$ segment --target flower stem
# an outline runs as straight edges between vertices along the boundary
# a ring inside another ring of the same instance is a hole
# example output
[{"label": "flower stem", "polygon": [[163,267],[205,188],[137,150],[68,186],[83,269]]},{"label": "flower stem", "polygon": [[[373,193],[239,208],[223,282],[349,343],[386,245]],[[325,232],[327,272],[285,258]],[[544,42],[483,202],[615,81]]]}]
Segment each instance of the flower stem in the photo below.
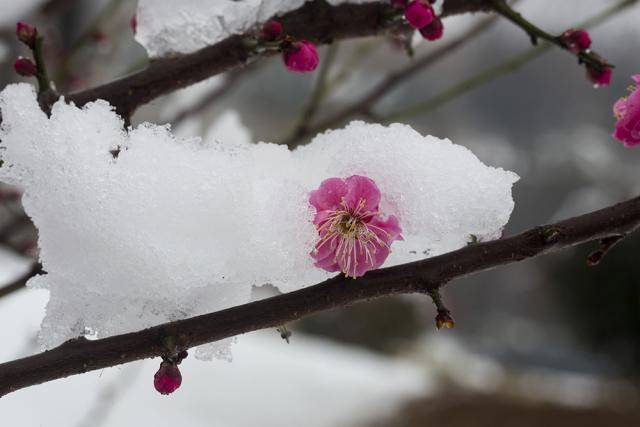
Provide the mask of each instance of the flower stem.
[{"label": "flower stem", "polygon": [[38,94],[42,94],[47,91],[51,90],[51,86],[48,75],[44,59],[43,48],[43,39],[39,34],[35,40],[33,50],[33,54],[36,66],[37,72],[36,76],[38,81]]},{"label": "flower stem", "polygon": [[[562,42],[560,38],[552,35],[548,33],[526,19],[519,13],[509,6],[505,0],[490,0],[492,7],[495,11],[521,28],[529,35],[533,44],[537,45],[538,39],[542,39],[565,50],[567,46]],[[576,54],[582,64],[583,63],[600,70],[606,67],[614,67],[592,52],[583,51]]]}]

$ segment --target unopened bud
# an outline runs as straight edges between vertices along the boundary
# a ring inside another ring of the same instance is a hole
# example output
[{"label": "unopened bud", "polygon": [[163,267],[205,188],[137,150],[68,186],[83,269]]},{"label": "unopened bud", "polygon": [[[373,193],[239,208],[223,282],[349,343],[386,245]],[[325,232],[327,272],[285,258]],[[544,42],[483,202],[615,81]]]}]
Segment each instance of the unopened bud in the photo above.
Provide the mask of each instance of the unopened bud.
[{"label": "unopened bud", "polygon": [[28,46],[33,49],[34,48],[37,35],[37,31],[35,27],[23,22],[18,22],[16,25],[16,32],[17,38]]},{"label": "unopened bud", "polygon": [[19,57],[14,64],[14,69],[19,75],[27,77],[35,76],[37,73],[37,67],[29,58]]}]

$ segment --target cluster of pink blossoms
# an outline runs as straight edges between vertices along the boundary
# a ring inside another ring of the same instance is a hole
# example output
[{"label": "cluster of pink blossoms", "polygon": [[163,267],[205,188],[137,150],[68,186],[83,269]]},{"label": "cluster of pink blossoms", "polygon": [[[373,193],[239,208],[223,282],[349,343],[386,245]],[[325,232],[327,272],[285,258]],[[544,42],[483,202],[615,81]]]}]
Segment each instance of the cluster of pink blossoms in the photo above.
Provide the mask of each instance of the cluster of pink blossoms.
[{"label": "cluster of pink blossoms", "polygon": [[626,97],[621,98],[613,105],[613,112],[617,119],[613,136],[624,144],[624,146],[629,147],[640,145],[640,88],[636,85],[640,84],[640,73],[631,77],[636,84],[631,89],[631,93]]},{"label": "cluster of pink blossoms", "polygon": [[380,267],[389,255],[392,242],[396,240],[402,240],[401,234],[402,230],[396,217],[391,215],[384,219],[379,209],[381,194],[373,180],[363,176],[354,175],[345,179],[337,178],[330,178],[322,182],[319,188],[311,192],[309,201],[316,211],[313,221],[318,231],[319,239],[311,253],[316,266],[330,272],[341,271],[348,277],[360,277],[368,271]]},{"label": "cluster of pink blossoms", "polygon": [[274,20],[265,22],[261,30],[260,37],[260,41],[265,44],[275,44],[282,53],[285,66],[291,71],[298,72],[310,72],[315,70],[319,63],[319,56],[315,44],[307,40],[296,40],[289,36],[283,36],[283,27],[281,23]]},{"label": "cluster of pink blossoms", "polygon": [[418,29],[423,37],[431,42],[439,39],[443,36],[444,29],[442,21],[435,13],[432,6],[433,1],[429,0],[392,0],[392,4],[399,8],[404,8],[404,14],[406,19],[413,28]]}]

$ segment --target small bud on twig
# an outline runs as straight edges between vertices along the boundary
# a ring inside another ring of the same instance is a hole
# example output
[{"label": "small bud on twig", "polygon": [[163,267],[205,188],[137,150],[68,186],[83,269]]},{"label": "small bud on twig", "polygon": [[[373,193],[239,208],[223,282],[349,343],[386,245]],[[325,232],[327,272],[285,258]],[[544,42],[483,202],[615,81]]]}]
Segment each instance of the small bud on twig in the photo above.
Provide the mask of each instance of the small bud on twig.
[{"label": "small bud on twig", "polygon": [[444,328],[449,329],[453,328],[455,325],[454,319],[451,316],[448,310],[438,311],[436,318],[435,316],[436,328],[439,330]]},{"label": "small bud on twig", "polygon": [[31,49],[34,49],[37,36],[38,36],[36,28],[30,25],[23,22],[18,22],[16,25],[16,34],[18,39],[25,44]]},{"label": "small bud on twig", "polygon": [[37,75],[37,67],[29,58],[19,57],[14,64],[14,70],[20,75],[26,77],[31,77]]},{"label": "small bud on twig", "polygon": [[262,27],[260,36],[262,40],[267,41],[274,41],[279,39],[282,35],[283,30],[282,25],[279,21],[271,20],[265,23]]}]

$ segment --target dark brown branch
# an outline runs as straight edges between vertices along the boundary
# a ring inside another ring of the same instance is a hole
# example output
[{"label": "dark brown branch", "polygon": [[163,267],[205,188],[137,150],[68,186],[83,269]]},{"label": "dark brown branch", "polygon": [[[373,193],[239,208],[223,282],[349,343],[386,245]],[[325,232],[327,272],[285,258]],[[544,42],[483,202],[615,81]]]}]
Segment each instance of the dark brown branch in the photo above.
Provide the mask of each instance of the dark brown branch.
[{"label": "dark brown branch", "polygon": [[[205,79],[243,65],[253,58],[249,58],[242,36],[232,36],[214,45],[202,49],[194,53],[170,58],[154,60],[148,67],[141,71],[115,81],[93,88],[68,95],[67,99],[79,105],[98,99],[104,99],[114,106],[119,114],[127,118],[140,106],[158,97]],[[399,24],[390,22],[386,17],[390,14],[391,6],[389,1],[360,4],[351,4],[347,3],[337,6],[331,6],[324,0],[315,0],[307,3],[302,7],[279,18],[288,34],[297,38],[312,40],[322,43],[329,43],[337,39],[370,36],[390,29]],[[477,11],[488,10],[487,0],[446,0],[443,15],[451,15]],[[270,50],[259,55],[263,57],[274,54]]]},{"label": "dark brown branch", "polygon": [[165,354],[167,350],[164,344],[169,336],[182,349],[265,328],[272,328],[317,312],[351,304],[355,302],[394,294],[419,292],[424,293],[437,288],[456,278],[587,242],[599,240],[616,235],[627,235],[640,228],[640,196],[616,205],[550,225],[537,227],[513,237],[468,246],[452,252],[424,260],[372,271],[356,280],[338,276],[317,285],[286,294],[208,314],[161,325],[140,331],[92,341],[81,338],[69,341],[54,349],[29,357],[5,363],[0,365],[0,396],[25,387],[80,373]]}]

